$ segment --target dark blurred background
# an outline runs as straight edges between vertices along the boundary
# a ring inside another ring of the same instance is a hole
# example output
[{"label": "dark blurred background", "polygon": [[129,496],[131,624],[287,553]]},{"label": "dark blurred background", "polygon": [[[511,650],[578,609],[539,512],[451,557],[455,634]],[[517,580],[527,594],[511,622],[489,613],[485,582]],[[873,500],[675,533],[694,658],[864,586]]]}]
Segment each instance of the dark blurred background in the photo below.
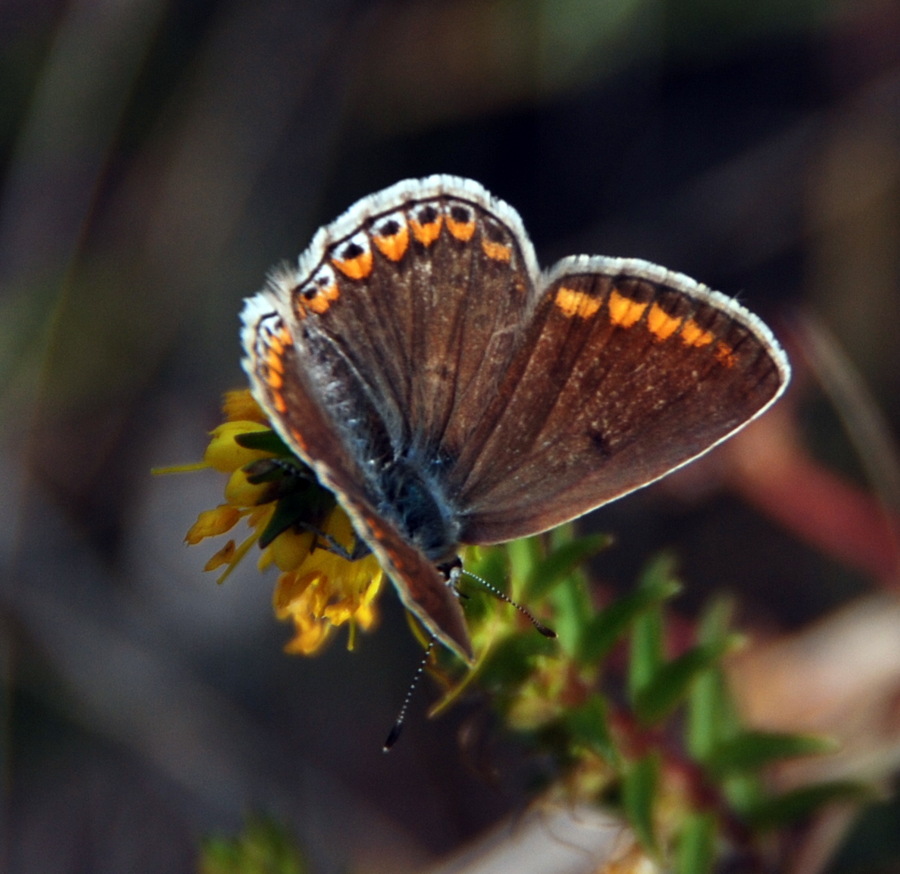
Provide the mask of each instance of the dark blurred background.
[{"label": "dark blurred background", "polygon": [[[456,731],[479,710],[477,702],[427,724],[420,694],[402,742],[387,758],[379,749],[420,654],[390,593],[380,628],[353,655],[338,644],[313,661],[282,654],[290,631],[271,615],[272,577],[245,565],[222,587],[201,569],[213,547],[183,547],[182,538],[199,511],[220,502],[222,479],[212,472],[153,478],[150,467],[200,459],[223,390],[243,385],[236,314],[273,263],[301,252],[315,231],[360,197],[403,178],[441,172],[472,176],[520,211],[544,265],[572,252],[640,257],[686,273],[739,298],[768,321],[795,359],[796,379],[786,400],[753,444],[764,469],[771,439],[808,463],[791,488],[740,472],[743,460],[721,452],[677,478],[598,512],[587,524],[616,535],[617,544],[594,565],[598,586],[624,589],[658,548],[674,548],[686,582],[685,616],[722,588],[737,593],[744,627],[774,636],[803,628],[856,598],[896,585],[896,552],[864,521],[898,497],[891,438],[900,423],[900,6],[887,0],[763,0],[750,4],[693,0],[559,0],[160,2],[156,0],[0,0],[0,366],[3,577],[0,581],[3,800],[0,865],[12,872],[192,871],[200,835],[237,830],[248,810],[267,811],[290,826],[320,871],[405,871],[447,854],[523,802],[523,764],[502,747],[491,749],[492,781],[460,755]],[[900,814],[888,800],[848,837],[832,871],[900,871]],[[859,540],[842,547],[846,502],[859,500]],[[834,531],[804,521],[803,500],[836,515]]]}]

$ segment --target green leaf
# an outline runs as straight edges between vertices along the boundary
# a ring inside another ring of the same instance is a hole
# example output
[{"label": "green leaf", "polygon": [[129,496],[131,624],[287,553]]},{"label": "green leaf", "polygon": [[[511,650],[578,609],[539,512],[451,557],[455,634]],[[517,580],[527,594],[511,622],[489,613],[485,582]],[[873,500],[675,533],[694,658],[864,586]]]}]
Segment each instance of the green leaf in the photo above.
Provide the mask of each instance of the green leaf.
[{"label": "green leaf", "polygon": [[718,598],[705,611],[698,624],[697,639],[699,643],[708,643],[723,639],[729,634],[734,608],[734,604],[730,598]]},{"label": "green leaf", "polygon": [[629,765],[623,774],[622,797],[625,814],[642,846],[649,852],[655,855],[657,851],[657,844],[654,827],[654,801],[659,780],[660,764],[658,752],[653,751]]},{"label": "green leaf", "polygon": [[638,585],[642,588],[646,587],[655,588],[665,583],[679,583],[675,570],[676,563],[673,555],[667,552],[663,552],[650,561],[642,572]]},{"label": "green leaf", "polygon": [[550,623],[558,636],[556,642],[558,648],[568,659],[574,659],[586,625],[594,614],[588,590],[581,579],[577,577],[570,577],[555,589],[550,597],[552,608],[552,619]]},{"label": "green leaf", "polygon": [[848,780],[844,781],[831,781],[799,788],[776,797],[769,797],[742,811],[744,818],[757,830],[768,830],[785,826],[816,813],[825,806],[837,803],[860,803],[872,800],[875,794],[873,788],[861,783]]},{"label": "green leaf", "polygon": [[618,599],[595,615],[585,627],[578,654],[581,663],[594,664],[604,659],[615,644],[622,637],[641,614],[677,594],[681,589],[680,584],[673,580],[662,579],[653,581]]},{"label": "green leaf", "polygon": [[693,683],[705,672],[715,665],[732,646],[732,638],[717,642],[695,646],[677,658],[659,667],[638,691],[633,701],[635,713],[640,722],[646,725],[653,725],[663,720],[686,698]]},{"label": "green leaf", "polygon": [[587,748],[598,754],[606,761],[612,763],[617,761],[619,757],[610,734],[605,702],[603,698],[597,695],[591,695],[583,704],[568,711],[565,716],[565,725],[568,730],[573,743]]},{"label": "green leaf", "polygon": [[[490,547],[471,547],[467,549],[464,558],[464,569],[484,578],[499,588],[503,588],[510,574],[509,562],[506,548],[498,546]],[[466,580],[465,572],[462,576],[462,582]],[[473,585],[478,586],[477,581]]]},{"label": "green leaf", "polygon": [[495,593],[481,583],[480,579],[504,592],[509,589],[510,568],[506,548],[502,547],[473,547],[466,550],[463,563],[464,571],[459,582],[459,588],[464,600],[464,609],[469,622],[476,622],[499,609],[507,609],[506,605],[501,605]]},{"label": "green leaf", "polygon": [[689,754],[697,761],[705,763],[720,743],[736,731],[733,706],[721,668],[713,668],[697,677],[688,694],[685,734],[686,743]]},{"label": "green leaf", "polygon": [[509,636],[498,642],[491,650],[479,668],[481,686],[490,693],[500,697],[519,694],[519,686],[526,681],[534,669],[533,660],[537,655],[553,655],[555,641],[550,640],[535,632]]},{"label": "green leaf", "polygon": [[640,614],[635,620],[630,642],[630,653],[627,678],[630,701],[634,707],[644,691],[650,684],[662,666],[664,657],[664,638],[662,609],[658,604]]},{"label": "green leaf", "polygon": [[260,818],[251,818],[236,838],[211,837],[203,840],[198,867],[199,874],[305,874],[307,867],[302,855],[285,829],[276,823]]},{"label": "green leaf", "polygon": [[508,542],[504,547],[508,559],[511,577],[515,585],[510,594],[514,597],[519,596],[533,569],[535,565],[541,561],[544,555],[544,546],[541,537],[530,537]]},{"label": "green leaf", "polygon": [[834,753],[840,746],[832,739],[820,736],[754,731],[746,731],[731,738],[715,747],[705,763],[712,772],[720,777],[738,773],[756,772],[775,761],[805,756]]},{"label": "green leaf", "polygon": [[678,836],[674,871],[678,874],[705,874],[712,871],[715,860],[716,822],[714,815],[706,811],[699,812],[695,811],[686,816]]},{"label": "green leaf", "polygon": [[[690,690],[687,705],[686,743],[690,755],[699,762],[705,762],[719,744],[737,733],[740,729],[740,723],[721,666],[717,666],[699,676]],[[722,598],[706,610],[698,626],[697,643],[715,645],[728,640],[730,620],[733,610],[731,602]]]},{"label": "green leaf", "polygon": [[[664,656],[664,637],[663,612],[660,605],[643,611],[636,617],[631,638],[630,655],[627,681],[630,700],[634,702],[645,687],[653,680],[663,662]],[[664,553],[651,562],[643,573],[638,586],[639,590],[645,589],[658,590],[677,582],[674,576],[674,561],[670,555]]]},{"label": "green leaf", "polygon": [[529,601],[540,599],[567,577],[577,570],[583,562],[597,554],[609,545],[611,538],[605,534],[596,534],[571,539],[556,547],[544,558],[533,564],[526,578],[521,597]]}]

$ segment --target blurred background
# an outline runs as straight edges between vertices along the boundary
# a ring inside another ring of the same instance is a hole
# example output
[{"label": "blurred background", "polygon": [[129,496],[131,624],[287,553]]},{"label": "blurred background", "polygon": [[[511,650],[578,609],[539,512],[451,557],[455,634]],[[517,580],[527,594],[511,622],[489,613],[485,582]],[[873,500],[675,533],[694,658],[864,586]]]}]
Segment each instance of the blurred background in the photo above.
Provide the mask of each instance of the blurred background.
[{"label": "blurred background", "polygon": [[153,478],[150,467],[200,459],[224,389],[242,386],[237,313],[273,263],[300,253],[317,229],[359,198],[403,178],[441,172],[471,176],[519,210],[544,265],[572,252],[643,257],[735,295],[770,324],[792,356],[796,378],[785,401],[740,438],[672,479],[595,513],[584,525],[617,538],[592,567],[599,597],[626,588],[659,548],[675,550],[686,586],[677,604],[687,619],[716,592],[733,591],[751,646],[734,671],[747,712],[761,724],[854,731],[839,767],[877,783],[884,796],[859,823],[840,818],[818,845],[832,872],[900,871],[900,814],[892,779],[900,760],[900,626],[896,540],[899,485],[894,440],[900,421],[900,6],[888,0],[764,0],[751,4],[694,0],[350,0],[161,2],[157,0],[0,0],[0,472],[4,502],[0,591],[3,798],[0,867],[12,872],[194,871],[199,837],[238,830],[248,810],[273,814],[297,836],[317,871],[413,871],[458,849],[526,800],[521,762],[488,735],[492,779],[459,752],[458,731],[484,707],[471,701],[435,723],[422,718],[431,689],[419,695],[401,743],[386,757],[380,747],[421,653],[390,593],[380,627],[351,654],[339,643],[314,661],[282,654],[291,632],[271,615],[273,578],[245,565],[220,587],[201,568],[214,547],[184,547],[182,538],[200,510],[219,504],[223,479],[211,472]]}]

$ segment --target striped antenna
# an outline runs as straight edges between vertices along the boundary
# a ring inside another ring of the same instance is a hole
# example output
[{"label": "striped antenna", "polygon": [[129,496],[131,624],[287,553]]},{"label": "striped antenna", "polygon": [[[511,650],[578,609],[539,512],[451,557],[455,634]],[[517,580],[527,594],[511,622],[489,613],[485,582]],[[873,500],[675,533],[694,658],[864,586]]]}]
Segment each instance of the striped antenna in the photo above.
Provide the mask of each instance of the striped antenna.
[{"label": "striped antenna", "polygon": [[383,752],[388,753],[398,739],[402,730],[411,698],[423,675],[428,661],[436,642],[436,637],[432,635],[429,641],[424,654],[409,685],[404,699],[396,720],[383,746]]},{"label": "striped antenna", "polygon": [[532,623],[536,630],[546,637],[551,638],[557,638],[556,632],[543,624],[526,608],[512,599],[495,586],[483,578],[462,568],[461,572],[477,581],[488,591],[500,600],[506,602],[517,610],[520,614],[524,616]]}]

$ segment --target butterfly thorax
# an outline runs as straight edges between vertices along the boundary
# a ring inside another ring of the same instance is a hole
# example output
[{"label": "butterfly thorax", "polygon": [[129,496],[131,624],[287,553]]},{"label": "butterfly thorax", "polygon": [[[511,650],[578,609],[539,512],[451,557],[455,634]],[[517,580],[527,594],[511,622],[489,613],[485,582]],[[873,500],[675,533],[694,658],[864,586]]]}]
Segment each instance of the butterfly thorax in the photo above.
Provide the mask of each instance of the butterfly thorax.
[{"label": "butterfly thorax", "polygon": [[393,519],[403,533],[436,565],[455,559],[460,527],[457,514],[446,497],[439,478],[424,472],[433,466],[419,464],[399,457],[381,471],[380,482],[384,502],[380,509],[387,518]]}]

